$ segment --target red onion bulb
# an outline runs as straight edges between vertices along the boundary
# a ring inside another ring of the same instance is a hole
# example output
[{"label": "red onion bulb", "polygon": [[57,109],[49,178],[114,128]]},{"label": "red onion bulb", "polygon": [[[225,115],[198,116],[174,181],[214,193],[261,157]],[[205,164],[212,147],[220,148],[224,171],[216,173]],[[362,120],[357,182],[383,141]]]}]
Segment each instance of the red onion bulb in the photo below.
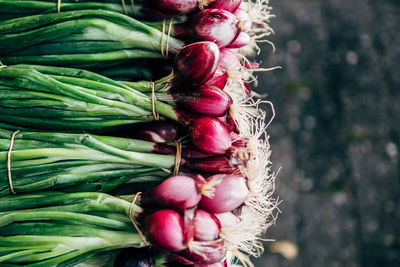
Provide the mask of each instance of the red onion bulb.
[{"label": "red onion bulb", "polygon": [[202,196],[199,206],[205,209],[214,213],[222,213],[227,212],[233,210],[241,205],[248,196],[249,192],[246,179],[242,176],[230,174],[218,174],[207,178],[207,184],[209,185],[214,183],[214,195],[210,197]]},{"label": "red onion bulb", "polygon": [[184,250],[187,246],[184,241],[185,240],[183,232],[184,227],[183,223],[183,219],[179,213],[173,210],[166,209],[157,211],[149,216],[146,221],[146,233],[149,240],[153,245],[162,249],[167,250],[173,252]]}]

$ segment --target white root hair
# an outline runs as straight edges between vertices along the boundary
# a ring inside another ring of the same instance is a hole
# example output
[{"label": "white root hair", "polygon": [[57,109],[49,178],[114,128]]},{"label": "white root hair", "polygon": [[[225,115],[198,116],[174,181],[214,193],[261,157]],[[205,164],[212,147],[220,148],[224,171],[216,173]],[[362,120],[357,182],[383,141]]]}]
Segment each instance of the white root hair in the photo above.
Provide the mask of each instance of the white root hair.
[{"label": "white root hair", "polygon": [[[254,73],[262,71],[270,71],[281,67],[265,68],[251,68],[250,62],[246,57],[252,57],[260,53],[259,43],[270,43],[274,52],[275,46],[266,38],[274,33],[269,24],[269,20],[273,17],[269,4],[269,0],[243,0],[240,7],[247,12],[252,22],[252,26],[249,32],[251,39],[250,44],[235,50],[241,62],[241,67],[227,70],[228,82],[224,90],[231,96],[233,103],[230,109],[230,113],[239,131],[239,136],[247,141],[247,150],[248,156],[246,166],[240,170],[246,178],[250,193],[243,206],[237,223],[222,228],[220,235],[223,239],[228,250],[227,259],[229,266],[255,267],[249,256],[259,257],[264,251],[262,241],[270,241],[262,238],[268,228],[275,223],[277,216],[280,212],[278,208],[279,198],[274,196],[276,172],[272,172],[270,159],[271,153],[267,129],[275,115],[274,107],[270,101],[254,100],[253,98],[261,95],[252,92],[252,98],[247,95],[245,83],[253,83],[257,87],[257,78]],[[259,107],[263,104],[270,105],[272,113],[268,113]],[[266,116],[270,117],[269,121]]]},{"label": "white root hair", "polygon": [[264,39],[274,33],[273,29],[269,25],[270,19],[275,16],[270,13],[272,9],[269,4],[269,0],[246,0],[241,3],[240,7],[247,12],[251,20],[252,26],[248,33],[250,35],[251,39],[250,43],[244,47],[239,49],[240,53],[247,56],[254,56],[260,54],[260,49],[257,43],[264,42],[270,43],[274,51],[275,49],[274,45],[269,41]]},{"label": "white root hair", "polygon": [[[272,164],[270,160],[271,152],[269,142],[269,137],[266,131],[275,114],[272,103],[268,101],[263,101],[259,100],[255,101],[251,98],[240,100],[234,97],[234,102],[231,107],[230,113],[234,120],[239,130],[241,136],[247,140],[247,148],[249,156],[246,167],[242,169],[242,173],[247,177],[247,182],[250,192],[249,196],[245,201],[238,223],[221,229],[221,237],[224,239],[231,256],[231,260],[236,259],[238,264],[251,267],[252,265],[249,259],[245,254],[256,257],[261,255],[263,251],[262,241],[266,241],[262,237],[268,227],[274,223],[279,212],[277,208],[279,200],[274,195],[276,173],[271,171]],[[270,104],[272,112],[271,119],[266,123],[267,112],[259,108],[260,104]]]}]

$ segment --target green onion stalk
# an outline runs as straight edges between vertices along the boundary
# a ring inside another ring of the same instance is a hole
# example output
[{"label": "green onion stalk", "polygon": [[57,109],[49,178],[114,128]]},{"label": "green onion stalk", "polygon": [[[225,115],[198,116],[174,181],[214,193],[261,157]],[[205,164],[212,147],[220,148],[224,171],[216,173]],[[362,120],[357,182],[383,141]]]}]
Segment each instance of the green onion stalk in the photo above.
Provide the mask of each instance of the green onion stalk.
[{"label": "green onion stalk", "polygon": [[69,192],[88,191],[110,192],[122,187],[128,186],[131,192],[137,192],[147,185],[153,186],[160,183],[178,168],[187,172],[213,173],[229,173],[237,171],[237,167],[229,163],[228,158],[222,156],[206,158],[198,158],[183,150],[182,154],[188,157],[182,157],[178,166],[174,147],[145,141],[126,138],[73,133],[12,131],[0,128],[0,196],[11,194],[44,190],[57,190]]},{"label": "green onion stalk", "polygon": [[87,67],[105,65],[111,62],[121,62],[143,58],[149,59],[154,58],[163,58],[168,50],[169,55],[175,55],[183,46],[183,42],[137,20],[119,13],[105,10],[79,10],[30,16],[0,21],[0,60],[7,65],[21,63]]},{"label": "green onion stalk", "polygon": [[231,140],[228,130],[224,124],[216,118],[200,115],[195,115],[177,108],[172,105],[159,101],[131,87],[91,72],[75,69],[56,67],[25,65],[15,65],[0,68],[0,127],[18,130],[45,130],[68,131],[93,130],[109,127],[126,125],[149,121],[153,121],[157,112],[164,117],[177,122],[187,128],[194,145],[203,152],[215,154],[224,154],[231,145]]},{"label": "green onion stalk", "polygon": [[[42,192],[34,194],[0,197],[0,260],[1,266],[38,266],[42,267],[49,266],[74,266],[89,259],[95,255],[118,249],[130,247],[144,247],[145,243],[134,225],[137,215],[142,212],[141,208],[132,202],[134,195],[125,197],[127,200],[114,197],[106,194],[93,192],[75,193],[47,192]],[[163,263],[159,261],[158,266]]]},{"label": "green onion stalk", "polygon": [[163,15],[155,10],[145,6],[140,1],[122,0],[82,0],[78,1],[74,0],[61,0],[59,6],[56,0],[0,0],[0,21],[10,19],[40,14],[57,13],[59,8],[62,12],[92,9],[107,10],[112,11],[128,15],[136,18],[143,19],[159,18]]}]

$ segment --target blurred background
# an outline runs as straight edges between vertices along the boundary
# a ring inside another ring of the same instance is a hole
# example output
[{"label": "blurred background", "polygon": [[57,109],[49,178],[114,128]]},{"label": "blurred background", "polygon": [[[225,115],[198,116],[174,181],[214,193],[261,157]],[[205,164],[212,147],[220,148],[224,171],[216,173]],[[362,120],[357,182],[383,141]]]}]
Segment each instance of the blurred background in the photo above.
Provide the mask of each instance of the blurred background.
[{"label": "blurred background", "polygon": [[266,253],[262,258],[255,260],[255,267],[268,266],[325,267],[400,266],[400,164],[399,160],[400,138],[400,0],[270,0],[276,18],[271,20],[271,24],[276,33],[271,39],[277,48],[274,55],[270,46],[263,45],[263,54],[259,57],[263,62],[263,67],[283,66],[281,70],[259,74],[260,83],[259,92],[266,93],[275,106],[277,116],[269,128],[270,139],[274,169],[282,168],[278,176],[276,191],[282,201],[279,207],[282,211],[275,226],[270,227],[266,236],[279,242],[265,242],[266,248],[279,253]]}]

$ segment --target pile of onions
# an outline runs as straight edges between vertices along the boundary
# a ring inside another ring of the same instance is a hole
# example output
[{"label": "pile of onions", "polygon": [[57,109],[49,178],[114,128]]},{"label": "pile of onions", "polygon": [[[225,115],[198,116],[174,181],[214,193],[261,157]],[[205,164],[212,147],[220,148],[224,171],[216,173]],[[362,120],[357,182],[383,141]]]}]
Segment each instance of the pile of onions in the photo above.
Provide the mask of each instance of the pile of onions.
[{"label": "pile of onions", "polygon": [[145,217],[145,228],[147,237],[152,244],[160,249],[175,253],[176,259],[194,264],[214,264],[222,261],[226,256],[226,250],[225,241],[220,237],[221,223],[215,214],[228,213],[238,208],[243,204],[249,193],[245,178],[238,175],[220,174],[211,176],[206,179],[199,175],[194,177],[182,176],[176,176],[169,178],[152,190],[142,194],[141,207],[157,211]]}]

